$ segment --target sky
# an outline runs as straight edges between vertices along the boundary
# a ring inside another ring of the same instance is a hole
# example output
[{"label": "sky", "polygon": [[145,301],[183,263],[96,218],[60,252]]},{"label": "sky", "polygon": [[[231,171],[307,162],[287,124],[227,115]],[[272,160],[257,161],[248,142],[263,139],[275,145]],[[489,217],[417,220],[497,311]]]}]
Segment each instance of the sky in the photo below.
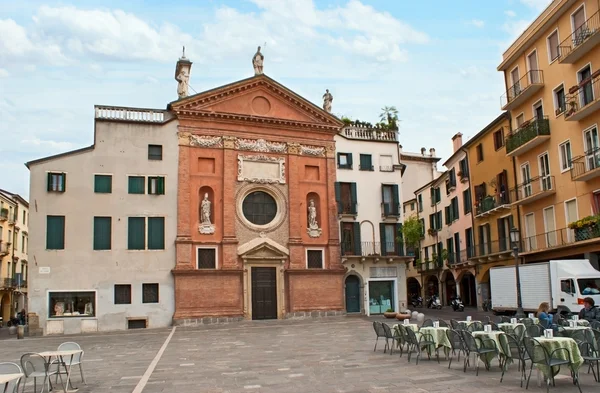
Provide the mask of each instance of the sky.
[{"label": "sky", "polygon": [[443,161],[452,154],[451,136],[461,131],[464,142],[501,114],[500,101],[504,86],[502,73],[495,71],[503,52],[548,4],[551,0],[395,0],[220,0],[186,1],[182,0],[74,1],[0,0],[0,187],[29,197],[29,174],[25,162],[93,144],[94,104],[164,109],[168,103],[177,98],[174,68],[185,44],[187,57],[193,62],[190,80],[191,93],[203,91],[252,76],[251,59],[258,45],[263,46],[265,74],[320,106],[325,88],[333,93],[333,114],[376,123],[383,106],[395,106],[399,113],[400,141],[404,151],[419,152],[421,147],[434,148]]}]

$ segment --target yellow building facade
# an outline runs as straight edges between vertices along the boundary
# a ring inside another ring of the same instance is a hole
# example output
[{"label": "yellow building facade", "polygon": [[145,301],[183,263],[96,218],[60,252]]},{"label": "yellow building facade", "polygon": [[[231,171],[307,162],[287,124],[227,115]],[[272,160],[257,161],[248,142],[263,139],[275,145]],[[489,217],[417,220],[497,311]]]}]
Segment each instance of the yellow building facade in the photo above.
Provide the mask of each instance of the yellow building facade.
[{"label": "yellow building facade", "polygon": [[478,305],[484,300],[489,298],[489,268],[497,266],[501,266],[514,263],[514,258],[510,241],[510,229],[519,228],[518,209],[511,198],[510,189],[516,186],[514,160],[506,155],[505,146],[505,136],[510,134],[510,113],[504,112],[478,133],[466,142],[462,148],[466,150],[469,166],[469,180],[472,199],[472,215],[473,219],[472,232],[473,239],[472,246],[467,249],[469,265],[475,268],[477,285]]},{"label": "yellow building facade", "polygon": [[522,242],[521,255],[526,263],[561,258],[588,258],[598,268],[598,252],[600,248],[600,236],[595,221],[600,208],[600,143],[598,126],[600,122],[600,22],[599,3],[595,0],[554,0],[514,43],[506,50],[498,70],[504,73],[506,91],[502,96],[502,109],[509,113],[512,129],[505,137],[505,162],[515,160],[517,184],[511,183],[509,194],[511,206],[519,208]]}]

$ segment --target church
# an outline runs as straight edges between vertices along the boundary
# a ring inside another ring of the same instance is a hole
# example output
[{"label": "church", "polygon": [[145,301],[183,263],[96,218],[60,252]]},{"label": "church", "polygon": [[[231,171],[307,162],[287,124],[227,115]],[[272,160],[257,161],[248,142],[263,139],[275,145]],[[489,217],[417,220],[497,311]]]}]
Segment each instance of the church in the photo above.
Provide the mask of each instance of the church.
[{"label": "church", "polygon": [[176,76],[179,99],[169,104],[168,109],[178,121],[178,152],[176,261],[173,270],[175,298],[174,324],[190,325],[245,319],[277,319],[344,314],[344,268],[341,264],[335,185],[336,167],[334,137],[344,124],[330,112],[332,96],[326,92],[324,110],[280,84],[263,73],[263,57],[259,47],[253,61],[255,73],[253,77],[193,95],[187,93],[192,63],[183,56],[177,63]]}]

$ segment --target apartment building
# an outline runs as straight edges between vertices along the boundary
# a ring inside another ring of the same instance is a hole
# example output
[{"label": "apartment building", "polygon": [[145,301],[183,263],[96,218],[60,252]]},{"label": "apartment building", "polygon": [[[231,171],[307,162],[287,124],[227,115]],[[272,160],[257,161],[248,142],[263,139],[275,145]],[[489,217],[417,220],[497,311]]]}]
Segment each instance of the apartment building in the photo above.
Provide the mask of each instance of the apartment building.
[{"label": "apartment building", "polygon": [[504,112],[464,144],[463,149],[467,154],[470,190],[472,202],[471,213],[473,221],[472,230],[467,238],[472,237],[472,247],[466,247],[467,257],[474,268],[479,306],[482,300],[489,298],[489,268],[499,266],[514,262],[510,240],[510,230],[514,227],[519,229],[518,210],[510,192],[515,186],[515,170],[512,158],[506,156],[505,137],[510,134],[510,113]]},{"label": "apartment building", "polygon": [[520,208],[523,243],[521,253],[526,263],[561,258],[589,258],[598,268],[598,252],[600,248],[600,232],[597,225],[597,216],[600,203],[600,140],[598,134],[600,111],[600,24],[599,3],[595,0],[554,0],[506,51],[498,70],[504,72],[506,91],[502,97],[502,108],[510,114],[513,131],[506,135],[506,156],[516,161],[518,183],[509,189],[509,201]]},{"label": "apartment building", "polygon": [[[406,275],[405,271],[407,262],[414,260],[414,250],[407,249],[401,240],[402,234],[401,217],[405,206],[401,206],[401,192],[402,176],[405,166],[400,163],[396,130],[381,130],[350,125],[343,128],[335,138],[337,167],[335,188],[340,226],[341,260],[347,271],[344,278],[345,298],[345,308],[347,313],[362,313],[368,315],[381,314],[388,309],[399,311],[405,309],[407,304]],[[413,203],[412,208],[417,209]]]},{"label": "apartment building", "polygon": [[37,209],[32,209],[29,222],[33,234],[28,250],[36,264],[30,271],[29,311],[37,314],[43,334],[64,334],[137,328],[170,326],[174,310],[174,291],[171,270],[175,264],[175,240],[177,221],[177,158],[178,150],[177,123],[169,112],[160,110],[96,106],[95,111],[94,144],[89,147],[32,161],[26,164],[30,171],[30,201]]},{"label": "apartment building", "polygon": [[402,177],[402,183],[400,188],[401,194],[401,199],[402,203],[415,198],[415,191],[426,183],[432,181],[441,175],[444,172],[438,170],[437,165],[441,158],[436,156],[436,152],[434,148],[430,148],[428,152],[426,148],[422,147],[420,153],[416,153],[404,151],[401,145],[399,145],[400,163],[406,167]]}]

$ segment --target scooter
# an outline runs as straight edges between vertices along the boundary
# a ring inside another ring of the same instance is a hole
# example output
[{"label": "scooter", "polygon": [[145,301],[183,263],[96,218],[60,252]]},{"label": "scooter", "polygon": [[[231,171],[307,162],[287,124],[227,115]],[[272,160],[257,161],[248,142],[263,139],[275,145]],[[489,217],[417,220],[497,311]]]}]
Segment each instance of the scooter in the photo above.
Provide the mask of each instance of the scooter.
[{"label": "scooter", "polygon": [[428,299],[427,308],[438,309],[438,310],[442,309],[442,305],[440,300],[438,296],[436,295],[434,295]]},{"label": "scooter", "polygon": [[423,300],[421,296],[416,296],[412,298],[411,301],[412,306],[416,308],[417,307],[423,307]]},{"label": "scooter", "polygon": [[454,296],[451,301],[451,304],[453,311],[464,311],[464,305],[462,301],[459,296]]}]

